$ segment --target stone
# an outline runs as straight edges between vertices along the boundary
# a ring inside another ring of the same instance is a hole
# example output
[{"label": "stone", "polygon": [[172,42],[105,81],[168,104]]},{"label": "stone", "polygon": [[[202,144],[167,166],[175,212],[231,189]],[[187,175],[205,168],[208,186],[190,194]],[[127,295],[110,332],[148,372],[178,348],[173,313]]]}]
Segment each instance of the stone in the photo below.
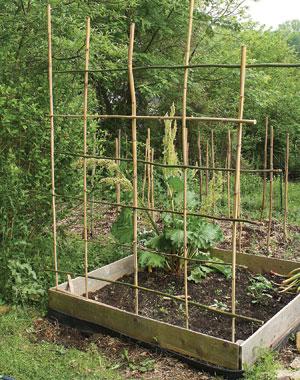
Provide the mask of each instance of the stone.
[{"label": "stone", "polygon": [[300,369],[300,356],[297,356],[292,362],[290,365],[291,368],[294,369],[298,369],[296,370]]}]

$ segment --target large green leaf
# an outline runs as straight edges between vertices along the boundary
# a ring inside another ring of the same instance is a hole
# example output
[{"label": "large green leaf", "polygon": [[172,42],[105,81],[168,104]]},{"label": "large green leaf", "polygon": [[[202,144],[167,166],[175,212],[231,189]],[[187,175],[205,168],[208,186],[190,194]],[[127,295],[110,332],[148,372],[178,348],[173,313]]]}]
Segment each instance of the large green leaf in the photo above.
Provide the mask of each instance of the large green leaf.
[{"label": "large green leaf", "polygon": [[121,243],[124,244],[132,242],[133,238],[133,226],[132,213],[131,209],[123,208],[115,222],[113,224],[111,229],[111,233],[114,237],[117,240]]}]

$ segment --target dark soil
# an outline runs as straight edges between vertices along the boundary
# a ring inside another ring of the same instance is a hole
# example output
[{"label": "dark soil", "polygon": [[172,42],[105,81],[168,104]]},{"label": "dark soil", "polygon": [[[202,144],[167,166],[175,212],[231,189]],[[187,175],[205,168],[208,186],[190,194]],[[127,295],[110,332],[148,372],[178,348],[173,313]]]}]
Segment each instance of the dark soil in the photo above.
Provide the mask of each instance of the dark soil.
[{"label": "dark soil", "polygon": [[[246,270],[240,268],[237,272],[237,313],[266,321],[268,320],[288,303],[294,296],[290,294],[281,294],[274,290],[269,291],[270,297],[265,296],[261,303],[252,303],[253,299],[247,289],[253,274]],[[198,285],[189,281],[189,295],[193,301],[218,308],[225,307],[229,311],[231,307],[231,281],[220,274],[212,273]],[[184,327],[185,323],[184,304],[152,293],[139,291],[139,313],[144,316],[179,326]],[[189,308],[190,326],[192,330],[229,340],[231,339],[231,318],[198,308],[192,304]],[[184,294],[184,285],[183,277],[175,274],[160,272],[139,272],[139,285],[145,287],[161,291],[173,295],[180,296]],[[134,312],[134,289],[116,284],[112,284],[90,294],[90,298],[130,312]],[[236,338],[244,340],[259,328],[259,324],[237,319],[237,333]],[[133,284],[133,275],[123,277],[121,281]],[[281,280],[277,276],[266,275],[269,279],[277,283]]]}]

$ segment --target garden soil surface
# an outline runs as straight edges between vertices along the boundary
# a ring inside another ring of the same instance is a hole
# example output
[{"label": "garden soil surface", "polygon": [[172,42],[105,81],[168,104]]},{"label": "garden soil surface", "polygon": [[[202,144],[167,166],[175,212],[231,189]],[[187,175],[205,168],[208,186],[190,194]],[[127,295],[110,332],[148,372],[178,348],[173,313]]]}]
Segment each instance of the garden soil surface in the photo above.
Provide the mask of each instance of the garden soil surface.
[{"label": "garden soil surface", "polygon": [[[279,293],[274,285],[274,290],[268,291],[268,295],[264,296],[261,302],[257,303],[249,293],[248,287],[254,274],[245,269],[239,269],[237,273],[236,290],[237,307],[236,312],[241,315],[255,318],[266,322],[289,302],[293,299],[294,295]],[[189,281],[188,290],[190,300],[206,305],[230,311],[231,306],[231,279],[226,279],[222,274],[212,273],[198,284]],[[184,302],[179,302],[170,298],[139,290],[139,314],[154,319],[183,327],[185,326],[185,309]],[[205,310],[193,305],[189,305],[189,317],[190,329],[199,332],[229,340],[231,339],[231,318],[209,311]],[[184,281],[182,276],[164,272],[139,272],[139,286],[153,289],[176,296],[184,297]],[[112,284],[88,295],[92,299],[130,312],[134,312],[134,289],[117,284]],[[244,340],[261,326],[257,323],[236,319],[237,331],[236,339]],[[275,283],[279,283],[282,279],[270,274],[264,276]],[[133,284],[133,275],[123,277],[120,281]]]}]

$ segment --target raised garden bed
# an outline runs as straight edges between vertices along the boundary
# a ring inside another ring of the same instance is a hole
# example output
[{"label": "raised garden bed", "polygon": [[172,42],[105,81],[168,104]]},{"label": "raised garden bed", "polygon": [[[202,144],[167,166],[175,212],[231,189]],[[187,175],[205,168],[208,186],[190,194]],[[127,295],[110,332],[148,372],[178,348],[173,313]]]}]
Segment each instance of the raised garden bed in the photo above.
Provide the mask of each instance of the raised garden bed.
[{"label": "raised garden bed", "polygon": [[[265,320],[265,324],[260,327],[251,323],[238,320],[237,327],[237,342],[233,343],[230,340],[231,319],[190,306],[191,330],[183,328],[184,316],[177,302],[140,291],[140,315],[132,313],[133,298],[131,289],[120,285],[111,284],[89,278],[90,299],[84,298],[84,278],[80,277],[73,280],[73,293],[69,292],[67,283],[60,285],[58,289],[52,288],[49,292],[49,305],[50,309],[81,320],[94,323],[140,341],[156,345],[168,350],[222,367],[234,370],[240,370],[255,361],[261,348],[268,347],[274,348],[294,330],[300,325],[300,296],[271,294],[272,298],[266,301],[265,306],[251,304],[251,297],[247,295],[247,282],[252,273],[267,273],[273,271],[285,274],[299,266],[298,263],[259,256],[240,254],[237,258],[237,263],[247,266],[249,270],[238,270],[237,287],[238,313]],[[217,274],[212,274],[201,284],[189,284],[189,291],[192,299],[208,305],[214,304],[215,300],[225,303],[230,293],[230,282]],[[183,281],[175,275],[139,273],[140,285],[179,295],[183,294]],[[105,278],[113,281],[122,279],[130,282],[133,269],[133,260],[131,256],[91,272],[90,276]],[[222,250],[214,250],[213,255],[230,262],[232,253]]]}]

